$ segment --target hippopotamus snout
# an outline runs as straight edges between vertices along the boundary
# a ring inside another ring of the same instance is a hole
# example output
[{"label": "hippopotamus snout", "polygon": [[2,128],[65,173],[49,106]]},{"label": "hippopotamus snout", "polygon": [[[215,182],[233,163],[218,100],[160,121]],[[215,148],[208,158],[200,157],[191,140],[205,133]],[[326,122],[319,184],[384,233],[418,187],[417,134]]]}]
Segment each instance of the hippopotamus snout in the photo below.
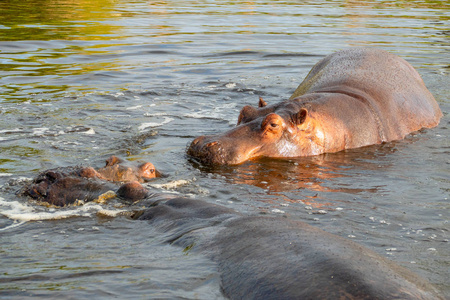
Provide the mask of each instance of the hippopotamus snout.
[{"label": "hippopotamus snout", "polygon": [[[187,153],[188,155],[201,163],[207,165],[237,165],[249,159],[249,155],[253,154],[255,149],[254,142],[251,138],[246,135],[247,128],[239,127],[233,131],[231,135],[222,135],[200,136],[193,141],[188,148]],[[245,143],[240,143],[236,141],[236,135],[238,139],[242,139]],[[256,148],[260,148],[258,144]]]},{"label": "hippopotamus snout", "polygon": [[188,149],[187,154],[192,157],[194,157],[202,163],[207,164],[223,164],[225,160],[222,149],[221,142],[213,136],[201,136],[193,140]]}]

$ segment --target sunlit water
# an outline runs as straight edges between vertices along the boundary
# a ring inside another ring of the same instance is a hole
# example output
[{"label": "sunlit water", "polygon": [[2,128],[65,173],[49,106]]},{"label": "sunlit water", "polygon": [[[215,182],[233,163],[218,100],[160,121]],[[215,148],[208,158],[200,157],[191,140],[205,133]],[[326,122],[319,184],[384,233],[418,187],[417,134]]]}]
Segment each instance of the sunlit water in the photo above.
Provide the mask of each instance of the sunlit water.
[{"label": "sunlit water", "polygon": [[[58,209],[43,207],[15,195],[16,191],[39,171],[55,167],[83,164],[99,167],[109,155],[114,154],[132,160],[152,161],[166,176],[149,184],[154,190],[193,196],[211,202],[217,202],[248,214],[282,215],[303,221],[362,244],[429,279],[446,295],[450,295],[449,274],[450,121],[449,36],[449,6],[447,1],[329,1],[276,2],[176,1],[170,2],[126,1],[6,1],[0,3],[0,283],[0,296],[21,299],[29,297],[54,298],[186,298],[212,299],[221,297],[218,276],[213,263],[203,256],[164,243],[164,233],[153,230],[146,223],[128,219],[130,208],[125,206],[92,204],[81,207]],[[209,169],[190,162],[185,155],[185,147],[195,136],[226,131],[235,125],[240,107],[256,104],[260,95],[269,103],[288,98],[315,63],[327,54],[351,46],[377,46],[405,58],[416,68],[439,103],[444,115],[438,128],[414,134],[402,141],[298,160],[265,160],[246,163],[240,166]]]}]

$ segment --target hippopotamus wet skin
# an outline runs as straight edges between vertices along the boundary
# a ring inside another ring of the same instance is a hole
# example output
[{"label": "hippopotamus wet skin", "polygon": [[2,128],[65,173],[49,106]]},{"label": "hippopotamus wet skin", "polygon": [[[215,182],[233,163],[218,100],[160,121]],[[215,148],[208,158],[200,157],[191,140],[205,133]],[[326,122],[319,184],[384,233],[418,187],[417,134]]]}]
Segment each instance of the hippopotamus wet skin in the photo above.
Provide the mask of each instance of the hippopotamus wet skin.
[{"label": "hippopotamus wet skin", "polygon": [[184,248],[203,252],[216,261],[224,295],[232,299],[425,299],[442,299],[433,286],[424,279],[386,259],[366,248],[346,239],[328,233],[302,222],[290,220],[284,217],[244,216],[231,209],[225,207],[187,198],[175,198],[136,214],[135,219],[146,220],[153,226],[162,230],[167,234],[167,241]]},{"label": "hippopotamus wet skin", "polygon": [[248,105],[241,110],[238,120],[238,126],[225,133],[212,136],[203,136],[194,140],[188,149],[188,155],[206,164],[238,164],[253,158],[264,157],[295,157],[317,155],[402,139],[409,133],[425,128],[431,128],[438,124],[442,114],[437,103],[414,68],[403,59],[380,49],[370,48],[350,48],[328,56],[315,65],[305,79],[288,100],[268,106],[261,98],[257,109]]},{"label": "hippopotamus wet skin", "polygon": [[[116,194],[124,199],[134,201],[145,198],[150,192],[142,186],[141,183],[159,175],[152,163],[143,163],[133,164],[122,160],[115,156],[111,156],[106,162],[106,166],[97,170],[91,167],[83,167],[79,166],[73,167],[58,168],[44,171],[37,176],[34,180],[19,191],[19,194],[57,206],[63,206],[73,204],[79,200],[85,202],[96,200],[103,194],[109,191],[117,191]],[[118,188],[117,183],[123,184]]]}]

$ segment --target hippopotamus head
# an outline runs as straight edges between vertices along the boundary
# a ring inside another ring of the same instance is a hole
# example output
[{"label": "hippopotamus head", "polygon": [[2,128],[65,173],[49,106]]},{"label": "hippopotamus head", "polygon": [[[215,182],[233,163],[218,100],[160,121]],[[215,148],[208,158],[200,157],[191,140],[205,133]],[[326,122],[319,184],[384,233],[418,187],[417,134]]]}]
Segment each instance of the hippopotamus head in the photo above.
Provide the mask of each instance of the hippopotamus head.
[{"label": "hippopotamus head", "polygon": [[221,165],[228,164],[239,164],[250,159],[262,157],[269,157],[273,158],[306,156],[322,153],[323,137],[319,124],[311,113],[308,106],[301,101],[285,101],[272,105],[268,105],[260,98],[258,108],[247,106],[243,107],[240,113],[236,127],[222,134],[197,137],[190,145],[187,152],[189,156],[205,164],[217,164]]},{"label": "hippopotamus head", "polygon": [[106,166],[97,170],[97,172],[91,176],[84,176],[89,177],[95,176],[101,179],[116,182],[126,182],[137,181],[141,183],[147,181],[151,179],[159,176],[159,172],[156,169],[152,163],[148,162],[133,164],[129,162],[126,162],[119,158],[113,155],[106,160]]}]

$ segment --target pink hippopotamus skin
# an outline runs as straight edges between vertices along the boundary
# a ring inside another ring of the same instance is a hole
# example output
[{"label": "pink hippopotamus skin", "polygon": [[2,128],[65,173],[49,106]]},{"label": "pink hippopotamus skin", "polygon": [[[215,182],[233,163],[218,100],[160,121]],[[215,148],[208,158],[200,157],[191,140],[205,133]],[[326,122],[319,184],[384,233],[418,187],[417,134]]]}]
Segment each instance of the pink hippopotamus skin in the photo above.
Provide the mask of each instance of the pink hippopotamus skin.
[{"label": "pink hippopotamus skin", "polygon": [[404,59],[380,49],[372,48],[350,48],[327,56],[315,65],[290,98],[275,104],[267,105],[261,98],[258,108],[246,106],[241,110],[236,127],[221,134],[197,137],[188,148],[188,155],[204,164],[239,164],[251,159],[263,157],[280,158],[310,156],[403,139],[406,135],[424,128],[436,127],[442,115],[438,104],[415,69]]}]

